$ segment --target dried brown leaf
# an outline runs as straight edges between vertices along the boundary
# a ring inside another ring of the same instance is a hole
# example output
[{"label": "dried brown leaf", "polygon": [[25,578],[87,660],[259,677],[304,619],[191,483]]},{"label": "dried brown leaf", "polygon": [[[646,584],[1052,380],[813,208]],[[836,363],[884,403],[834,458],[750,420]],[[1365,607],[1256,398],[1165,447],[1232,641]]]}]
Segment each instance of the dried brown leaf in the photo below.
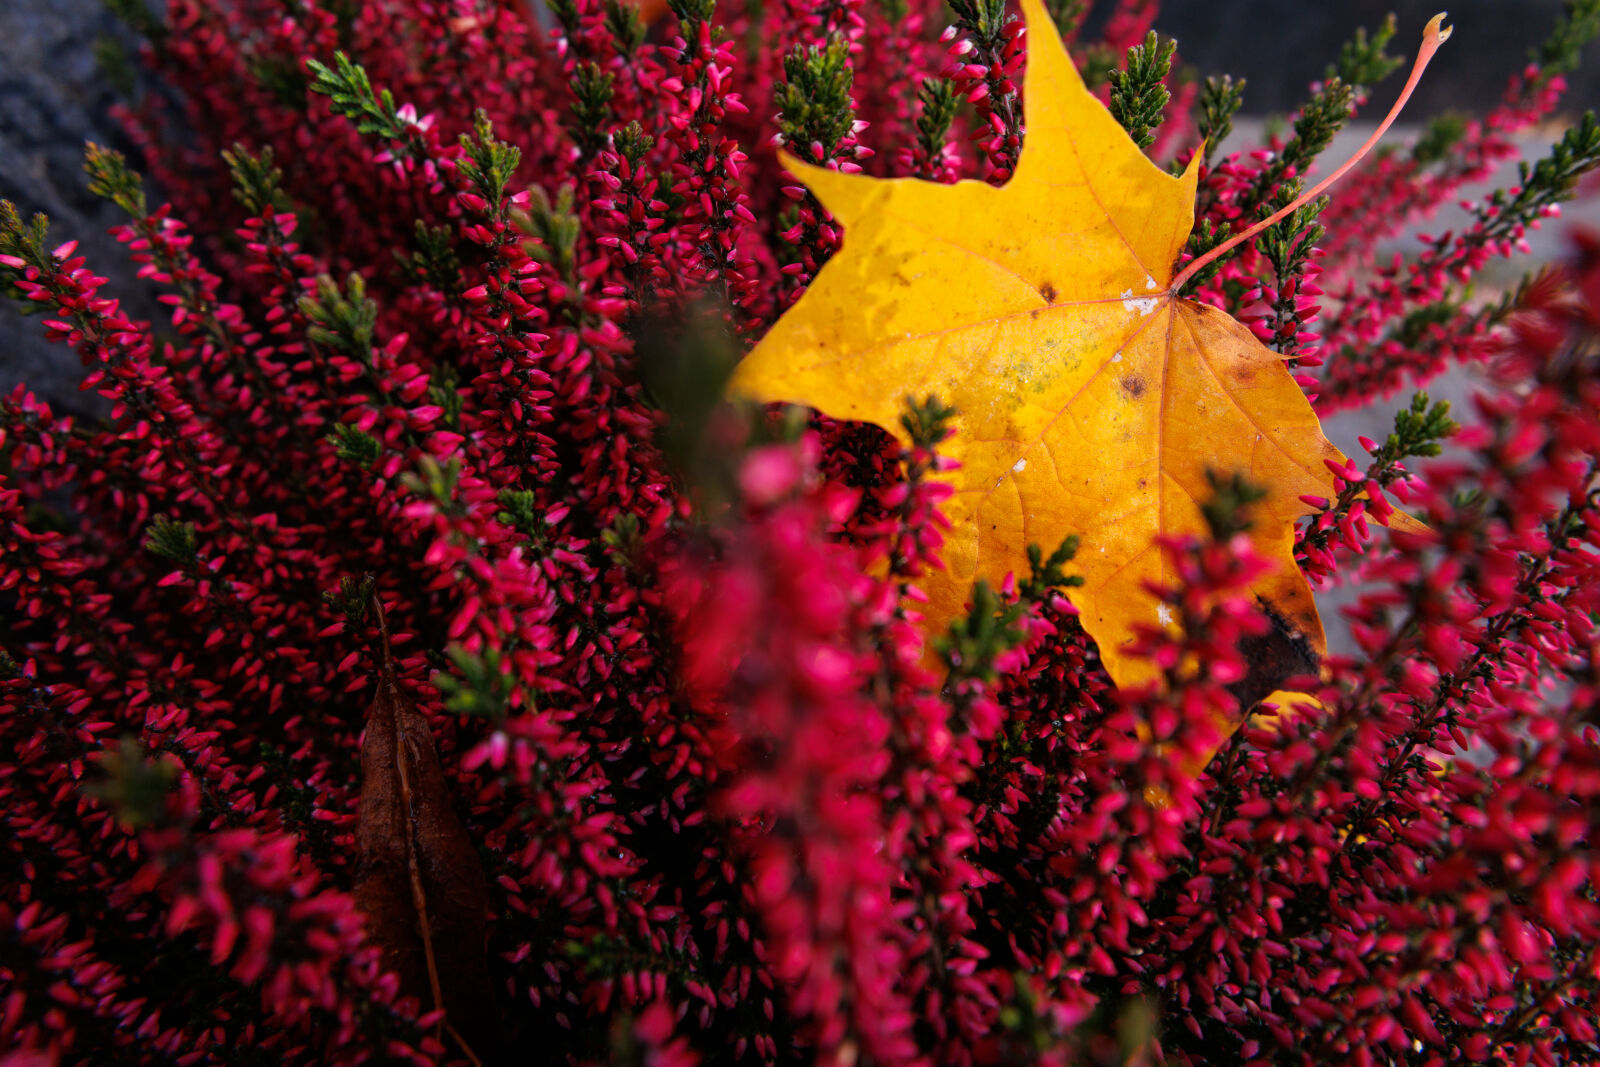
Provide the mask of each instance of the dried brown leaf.
[{"label": "dried brown leaf", "polygon": [[401,995],[417,997],[425,1010],[445,1009],[446,1027],[471,1061],[496,1055],[499,1047],[499,1024],[487,963],[488,884],[476,847],[456,812],[427,720],[397,681],[382,606],[374,599],[382,642],[378,691],[368,711],[361,756],[362,786],[356,829],[357,868],[354,897],[367,922],[369,940],[380,947],[382,968],[399,976]]}]

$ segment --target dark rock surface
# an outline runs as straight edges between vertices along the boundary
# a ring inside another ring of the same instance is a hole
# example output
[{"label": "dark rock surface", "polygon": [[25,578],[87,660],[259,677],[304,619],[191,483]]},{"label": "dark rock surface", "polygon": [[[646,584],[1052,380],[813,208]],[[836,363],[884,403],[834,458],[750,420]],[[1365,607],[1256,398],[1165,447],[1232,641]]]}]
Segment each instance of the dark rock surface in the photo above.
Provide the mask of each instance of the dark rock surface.
[{"label": "dark rock surface", "polygon": [[[1391,54],[1413,56],[1425,24],[1434,14],[1447,9],[1454,33],[1430,67],[1406,112],[1410,122],[1451,108],[1479,114],[1496,104],[1509,78],[1526,64],[1528,50],[1547,38],[1564,6],[1562,0],[1347,0],[1337,3],[1307,3],[1300,0],[1165,0],[1155,23],[1159,32],[1177,38],[1181,63],[1194,67],[1200,75],[1227,74],[1249,81],[1243,105],[1246,115],[1293,111],[1306,99],[1308,83],[1319,78],[1359,27],[1377,28],[1390,11],[1397,15],[1397,32],[1389,48]],[[1600,102],[1600,63],[1594,62],[1595,48],[1588,49],[1589,65],[1569,76],[1568,106],[1575,111]],[[1386,109],[1402,82],[1402,71],[1374,91],[1374,104]]]},{"label": "dark rock surface", "polygon": [[[125,138],[108,112],[118,96],[97,70],[93,47],[102,35],[127,41],[119,22],[104,11],[99,0],[0,0],[0,198],[12,201],[25,216],[41,211],[50,218],[52,241],[78,240],[93,269],[114,279],[104,292],[124,299],[131,314],[150,318],[158,308],[134,281],[125,250],[105,231],[122,220],[119,211],[88,193],[82,167],[85,140],[126,149]],[[63,411],[93,411],[95,397],[76,391],[83,372],[76,355],[61,345],[46,343],[37,317],[23,317],[10,300],[0,300],[0,392],[23,380]]]}]

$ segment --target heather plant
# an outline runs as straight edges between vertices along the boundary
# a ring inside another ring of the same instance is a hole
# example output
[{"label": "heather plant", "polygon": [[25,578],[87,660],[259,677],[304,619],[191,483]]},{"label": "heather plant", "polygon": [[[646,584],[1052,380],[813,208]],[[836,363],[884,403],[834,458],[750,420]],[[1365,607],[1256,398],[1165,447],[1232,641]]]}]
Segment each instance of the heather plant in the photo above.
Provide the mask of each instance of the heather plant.
[{"label": "heather plant", "polygon": [[[1250,539],[1264,489],[1246,468],[1214,471],[1197,533],[1160,537],[1159,617],[1130,646],[1153,680],[1117,688],[1073,603],[1088,539],[1025,546],[1028,568],[972,587],[963,613],[930,634],[922,587],[943,565],[956,412],[940,395],[906,395],[890,428],[724,398],[732,369],[851,239],[775,151],[845,174],[1006,183],[1028,140],[1022,83],[1032,34],[1002,1],[628,1],[344,0],[118,0],[159,92],[126,103],[127,152],[88,146],[86,182],[128,216],[115,235],[170,315],[141,322],[47,221],[0,202],[0,282],[81,365],[100,406],[70,418],[21,385],[0,406],[0,1064],[504,1064],[1600,1063],[1600,239],[1577,234],[1571,261],[1496,293],[1482,281],[1600,165],[1600,125],[1587,114],[1451,233],[1407,240],[1408,228],[1515,154],[1515,134],[1558,117],[1564,77],[1600,26],[1595,0],[1574,0],[1488,116],[1442,118],[1184,279],[1282,356],[1319,412],[1392,407],[1394,432],[1343,465],[1293,535],[1293,559],[1317,587],[1353,589],[1347,650],[1289,671],[1266,702],[1246,684],[1279,622],[1248,590],[1273,565]],[[1219,150],[1249,86],[1174,78],[1183,58],[1152,32],[1153,0],[1115,0],[1083,40],[1088,4],[1049,5],[1088,81],[1150,158],[1179,171],[1201,153],[1192,263],[1296,199],[1337,130],[1385,90],[1392,24],[1328,50],[1328,71],[1284,130],[1252,151]],[[1460,363],[1484,382],[1468,412],[1414,391]]]}]

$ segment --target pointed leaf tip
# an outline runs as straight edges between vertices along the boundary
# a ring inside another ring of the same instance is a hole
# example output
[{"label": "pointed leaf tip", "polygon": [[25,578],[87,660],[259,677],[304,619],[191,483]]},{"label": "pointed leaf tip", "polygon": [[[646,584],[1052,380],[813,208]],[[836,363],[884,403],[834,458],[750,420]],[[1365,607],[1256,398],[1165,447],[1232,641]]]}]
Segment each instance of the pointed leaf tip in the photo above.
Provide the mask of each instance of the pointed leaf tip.
[{"label": "pointed leaf tip", "polygon": [[865,175],[850,173],[809,162],[780,147],[777,153],[780,164],[816,197],[839,224],[848,225],[857,220],[864,209],[861,201],[872,193],[876,184]]}]

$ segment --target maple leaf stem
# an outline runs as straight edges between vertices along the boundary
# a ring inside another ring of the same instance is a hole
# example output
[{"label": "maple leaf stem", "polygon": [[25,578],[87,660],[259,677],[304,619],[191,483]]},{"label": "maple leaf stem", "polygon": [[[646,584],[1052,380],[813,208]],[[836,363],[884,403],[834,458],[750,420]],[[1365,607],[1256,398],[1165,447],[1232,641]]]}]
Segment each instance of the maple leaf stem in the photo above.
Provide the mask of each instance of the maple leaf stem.
[{"label": "maple leaf stem", "polygon": [[1432,18],[1424,30],[1423,40],[1406,83],[1386,116],[1369,137],[1346,162],[1309,190],[1278,211],[1192,261],[1172,282],[1170,291],[1176,292],[1202,268],[1318,196],[1360,162],[1380,140],[1397,118],[1409,99],[1436,51],[1450,37],[1453,28],[1441,26],[1446,14],[1440,13]]}]

